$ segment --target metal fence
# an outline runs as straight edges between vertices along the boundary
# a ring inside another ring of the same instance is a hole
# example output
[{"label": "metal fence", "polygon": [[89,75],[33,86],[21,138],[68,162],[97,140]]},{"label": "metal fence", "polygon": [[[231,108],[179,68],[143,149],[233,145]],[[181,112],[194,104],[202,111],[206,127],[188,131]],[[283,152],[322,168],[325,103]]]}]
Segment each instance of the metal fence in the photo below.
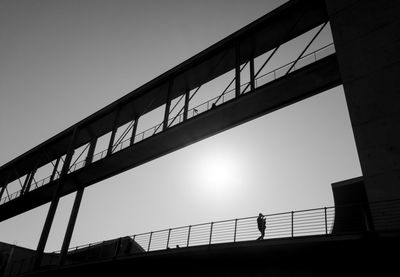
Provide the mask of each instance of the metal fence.
[{"label": "metal fence", "polygon": [[[67,258],[69,264],[73,264],[113,259],[122,256],[143,254],[155,251],[171,251],[171,249],[219,244],[224,243],[236,243],[257,240],[260,236],[257,223],[257,216],[211,222],[149,232],[107,241],[98,242],[69,248]],[[330,236],[348,234],[359,234],[369,230],[368,217],[373,218],[375,230],[386,231],[400,230],[400,198],[395,200],[366,203],[332,207],[327,207],[279,213],[265,215],[266,221],[265,240],[281,238],[292,238],[308,236]],[[26,259],[11,262],[4,276],[14,276],[34,270],[33,269],[34,256]],[[45,254],[42,263],[42,268],[58,267],[60,256],[60,251]],[[121,244],[123,240],[135,243],[140,252],[121,251]],[[78,253],[79,259],[70,259]]]},{"label": "metal fence", "polygon": [[[256,240],[260,235],[257,225],[257,216],[219,221],[167,229],[134,235],[128,237],[133,241],[139,245],[142,249],[142,253],[188,247],[225,243],[240,242]],[[294,237],[316,235],[331,235],[335,212],[335,207],[324,208],[314,209],[272,214],[265,215],[266,223],[265,239]],[[79,250],[87,250],[83,258],[77,261],[69,261],[69,263],[79,263],[91,261],[100,261],[106,259],[114,258],[116,255],[121,256],[118,252],[118,240],[113,240],[93,243],[70,248],[68,253],[73,253]],[[15,276],[33,270],[34,256],[26,259],[15,261],[11,263],[5,276]],[[58,266],[60,254],[60,250],[52,253],[46,254],[42,262],[42,267],[46,268]],[[115,251],[107,251],[114,242]],[[95,248],[98,250],[95,255],[89,250]],[[126,255],[133,255],[130,252]]]}]

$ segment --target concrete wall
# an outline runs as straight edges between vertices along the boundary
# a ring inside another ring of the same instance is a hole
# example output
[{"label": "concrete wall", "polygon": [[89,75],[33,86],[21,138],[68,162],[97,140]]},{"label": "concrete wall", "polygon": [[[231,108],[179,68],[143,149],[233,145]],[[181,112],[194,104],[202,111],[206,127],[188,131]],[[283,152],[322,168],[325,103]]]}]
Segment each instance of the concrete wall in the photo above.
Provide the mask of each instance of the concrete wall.
[{"label": "concrete wall", "polygon": [[325,0],[330,19],[338,60],[339,66],[360,161],[368,199],[374,201],[400,198],[400,1],[394,0]]}]

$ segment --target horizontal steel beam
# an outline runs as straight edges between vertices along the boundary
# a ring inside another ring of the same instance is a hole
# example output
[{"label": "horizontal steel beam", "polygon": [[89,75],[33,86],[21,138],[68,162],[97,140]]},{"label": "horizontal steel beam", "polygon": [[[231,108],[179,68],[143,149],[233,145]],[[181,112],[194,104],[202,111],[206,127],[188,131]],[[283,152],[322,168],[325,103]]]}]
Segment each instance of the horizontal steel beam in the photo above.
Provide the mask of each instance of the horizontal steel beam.
[{"label": "horizontal steel beam", "polygon": [[[61,195],[66,195],[77,190],[76,184],[86,187],[179,149],[238,125],[309,97],[341,84],[341,80],[335,53],[327,57],[313,63],[286,76],[258,88],[237,98],[220,105],[210,110],[170,128],[164,131],[93,163],[65,176],[63,180],[64,184]],[[0,222],[50,201],[55,188],[54,181],[0,206]]]}]

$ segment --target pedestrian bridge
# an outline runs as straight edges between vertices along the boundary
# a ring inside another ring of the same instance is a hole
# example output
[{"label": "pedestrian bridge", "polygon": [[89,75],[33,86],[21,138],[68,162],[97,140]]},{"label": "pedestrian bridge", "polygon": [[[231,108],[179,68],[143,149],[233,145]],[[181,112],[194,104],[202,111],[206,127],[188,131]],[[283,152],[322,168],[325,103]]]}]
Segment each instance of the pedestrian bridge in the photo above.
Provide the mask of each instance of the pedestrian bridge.
[{"label": "pedestrian bridge", "polygon": [[[50,205],[36,251],[5,246],[7,257],[1,260],[6,276],[70,276],[74,274],[117,274],[125,272],[144,272],[148,275],[217,276],[226,275],[239,276],[258,275],[266,272],[284,276],[320,274],[331,276],[343,275],[335,265],[340,264],[349,276],[374,274],[382,276],[382,271],[394,268],[397,263],[391,255],[399,246],[398,182],[399,178],[398,137],[398,52],[396,47],[398,40],[398,1],[292,0],[133,91],[20,156],[0,167],[0,222],[16,216],[46,203]],[[85,188],[166,154],[342,84],[344,88],[363,174],[363,181],[351,186],[338,184],[334,207],[267,215],[266,240],[254,241],[259,236],[254,217],[229,220],[162,230],[71,248],[70,243],[83,194]],[[60,253],[44,253],[47,241],[60,198],[74,192],[76,196]],[[293,61],[265,72],[265,67],[283,46],[309,32],[313,33]],[[224,90],[216,92],[217,96],[194,106],[194,98],[206,85],[226,75],[233,77]],[[310,47],[329,22],[332,26],[334,43],[328,42],[324,47],[311,51]],[[158,109],[164,111],[158,123],[138,133],[138,122]],[[103,137],[107,138],[105,147],[98,143]],[[269,269],[260,268],[260,262]],[[24,259],[15,259],[19,255]]]}]

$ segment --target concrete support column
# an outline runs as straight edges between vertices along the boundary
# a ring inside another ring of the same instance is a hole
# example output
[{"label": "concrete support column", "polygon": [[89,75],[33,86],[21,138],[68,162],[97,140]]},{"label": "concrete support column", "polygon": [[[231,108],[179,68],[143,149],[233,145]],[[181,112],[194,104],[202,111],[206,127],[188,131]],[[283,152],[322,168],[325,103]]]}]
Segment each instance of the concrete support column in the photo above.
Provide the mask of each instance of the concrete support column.
[{"label": "concrete support column", "polygon": [[62,265],[65,263],[66,258],[70,244],[70,243],[75,225],[79,210],[81,202],[83,195],[84,189],[83,187],[78,189],[75,198],[73,206],[68,224],[66,232],[62,246],[60,260],[59,264]]},{"label": "concrete support column", "polygon": [[400,50],[400,1],[386,0],[377,1],[373,0],[354,1],[344,0],[325,0],[328,12],[340,70],[357,148],[364,179],[367,194],[369,201],[374,201],[400,198]]},{"label": "concrete support column", "polygon": [[54,218],[58,205],[60,197],[60,193],[62,189],[62,180],[64,175],[68,174],[69,167],[74,151],[74,147],[76,139],[78,133],[78,129],[76,126],[73,131],[67,151],[66,158],[62,168],[60,176],[58,180],[54,194],[48,212],[42,232],[39,240],[34,267],[37,268],[41,265],[42,258],[49,234]]}]

